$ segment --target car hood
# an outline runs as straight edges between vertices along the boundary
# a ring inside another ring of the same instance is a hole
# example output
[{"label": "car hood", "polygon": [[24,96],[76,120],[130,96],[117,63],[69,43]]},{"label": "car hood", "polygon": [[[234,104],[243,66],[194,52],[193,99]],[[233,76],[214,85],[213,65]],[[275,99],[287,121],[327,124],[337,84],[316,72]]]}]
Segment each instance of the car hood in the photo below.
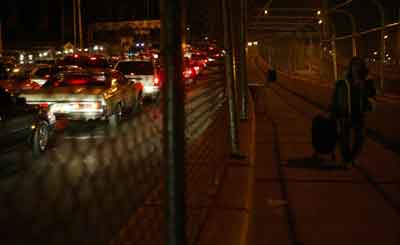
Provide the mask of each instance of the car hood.
[{"label": "car hood", "polygon": [[98,100],[103,98],[103,94],[109,89],[105,87],[85,87],[78,86],[74,87],[69,87],[47,88],[42,88],[38,90],[30,91],[24,91],[19,97],[25,97],[28,103],[41,102],[50,102],[73,101],[89,101]]}]

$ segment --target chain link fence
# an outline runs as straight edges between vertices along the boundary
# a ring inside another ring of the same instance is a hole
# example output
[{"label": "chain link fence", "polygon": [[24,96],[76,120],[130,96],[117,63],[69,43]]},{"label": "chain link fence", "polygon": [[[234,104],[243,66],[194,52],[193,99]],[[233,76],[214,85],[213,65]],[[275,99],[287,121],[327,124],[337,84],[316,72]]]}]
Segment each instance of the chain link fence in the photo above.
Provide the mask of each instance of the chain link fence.
[{"label": "chain link fence", "polygon": [[[118,127],[117,131],[110,133],[106,127],[88,123],[81,127],[78,134],[65,131],[57,131],[47,152],[36,160],[24,148],[1,157],[0,205],[1,243],[5,245],[19,244],[164,244],[166,220],[165,215],[165,178],[166,168],[163,156],[163,116],[162,99],[157,103],[146,105],[141,113],[127,116]],[[196,244],[209,210],[212,205],[224,172],[224,159],[229,155],[227,106],[225,91],[225,80],[222,64],[217,64],[204,71],[195,84],[186,88],[185,116],[186,121],[185,134],[187,147],[185,160],[187,232],[189,244]]]}]

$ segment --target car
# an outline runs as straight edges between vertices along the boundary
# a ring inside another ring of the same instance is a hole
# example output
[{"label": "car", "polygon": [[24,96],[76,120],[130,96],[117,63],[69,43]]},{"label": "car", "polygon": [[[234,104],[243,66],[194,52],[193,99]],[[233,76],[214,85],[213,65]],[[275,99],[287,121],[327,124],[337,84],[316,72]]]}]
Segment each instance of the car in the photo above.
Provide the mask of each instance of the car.
[{"label": "car", "polygon": [[107,121],[112,126],[116,126],[121,121],[123,114],[132,111],[136,112],[140,110],[142,105],[142,85],[136,82],[127,80],[120,72],[109,69],[104,70],[91,70],[71,71],[61,72],[53,79],[45,84],[41,89],[33,91],[27,91],[19,96],[26,98],[27,103],[39,105],[46,107],[54,114],[57,120],[83,121],[96,120]]},{"label": "car", "polygon": [[90,56],[76,53],[71,55],[67,55],[61,60],[60,60],[55,64],[58,66],[78,67],[88,69],[86,68],[99,69],[107,69],[112,68],[111,64],[108,61],[104,56],[100,55],[94,55]]},{"label": "car", "polygon": [[196,70],[194,65],[192,64],[191,63],[189,58],[184,58],[183,67],[183,78],[186,84],[187,83],[195,83],[196,81],[196,77],[198,73]]},{"label": "car", "polygon": [[151,60],[131,60],[122,60],[117,63],[115,69],[123,73],[126,78],[131,81],[139,81],[143,86],[143,94],[144,98],[156,99],[160,94],[162,82],[160,76],[160,71],[155,63]]},{"label": "car", "polygon": [[50,65],[44,64],[37,64],[33,65],[29,64],[24,66],[14,68],[11,74],[9,75],[8,80],[4,80],[0,82],[1,86],[14,93],[18,93],[24,90],[38,89],[46,83],[50,79],[57,74],[61,70],[58,68]]},{"label": "car", "polygon": [[4,88],[0,88],[0,152],[5,153],[16,149],[22,146],[29,146],[31,149],[34,157],[38,157],[47,149],[54,125],[55,121],[54,115],[49,111],[39,107],[26,104],[25,98],[14,96],[7,92]]}]

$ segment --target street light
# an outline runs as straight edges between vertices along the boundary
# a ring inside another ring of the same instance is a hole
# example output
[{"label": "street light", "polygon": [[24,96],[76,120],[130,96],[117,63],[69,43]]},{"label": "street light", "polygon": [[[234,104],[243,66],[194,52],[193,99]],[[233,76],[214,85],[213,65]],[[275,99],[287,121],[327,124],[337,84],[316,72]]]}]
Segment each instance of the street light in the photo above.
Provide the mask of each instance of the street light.
[{"label": "street light", "polygon": [[253,44],[255,46],[259,45],[258,44],[258,41],[254,41]]},{"label": "street light", "polygon": [[266,15],[268,14],[268,10],[266,8],[264,11],[265,16]]},{"label": "street light", "polygon": [[248,42],[248,46],[253,46],[253,42]]},{"label": "street light", "polygon": [[322,15],[321,14],[321,10],[318,10],[317,13],[318,16]]},{"label": "street light", "polygon": [[384,39],[388,39],[389,36],[388,35],[384,35]]},{"label": "street light", "polygon": [[319,26],[320,25],[324,22],[323,21],[321,18],[318,22]]}]

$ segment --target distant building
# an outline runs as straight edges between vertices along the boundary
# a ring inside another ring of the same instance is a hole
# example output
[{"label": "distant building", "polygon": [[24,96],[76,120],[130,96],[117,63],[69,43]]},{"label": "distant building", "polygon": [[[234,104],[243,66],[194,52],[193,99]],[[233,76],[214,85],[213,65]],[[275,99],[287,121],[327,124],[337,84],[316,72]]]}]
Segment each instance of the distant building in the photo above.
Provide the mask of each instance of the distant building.
[{"label": "distant building", "polygon": [[138,20],[134,21],[106,22],[98,22],[89,26],[89,43],[105,43],[109,45],[111,53],[119,54],[142,47],[144,43],[147,47],[153,45],[158,45],[160,41],[160,27],[161,25],[160,20]]}]

